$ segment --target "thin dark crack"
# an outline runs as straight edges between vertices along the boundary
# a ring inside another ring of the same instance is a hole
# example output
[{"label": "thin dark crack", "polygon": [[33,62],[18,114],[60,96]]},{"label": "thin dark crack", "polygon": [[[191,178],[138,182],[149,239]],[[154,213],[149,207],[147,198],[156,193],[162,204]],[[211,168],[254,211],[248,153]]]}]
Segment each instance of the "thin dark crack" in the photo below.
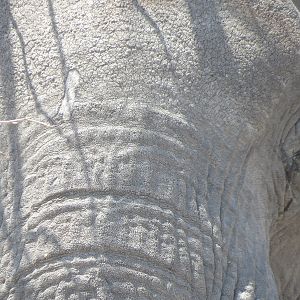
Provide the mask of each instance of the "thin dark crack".
[{"label": "thin dark crack", "polygon": [[171,62],[172,57],[167,47],[167,44],[163,34],[162,33],[162,32],[157,24],[146,10],[139,2],[138,0],[132,0],[133,4],[137,10],[139,12],[143,15],[146,20],[151,26],[154,30],[160,41],[163,47],[165,53],[169,62]]},{"label": "thin dark crack", "polygon": [[293,201],[293,199],[292,197],[284,208],[284,212],[286,212],[288,210],[291,205]]}]

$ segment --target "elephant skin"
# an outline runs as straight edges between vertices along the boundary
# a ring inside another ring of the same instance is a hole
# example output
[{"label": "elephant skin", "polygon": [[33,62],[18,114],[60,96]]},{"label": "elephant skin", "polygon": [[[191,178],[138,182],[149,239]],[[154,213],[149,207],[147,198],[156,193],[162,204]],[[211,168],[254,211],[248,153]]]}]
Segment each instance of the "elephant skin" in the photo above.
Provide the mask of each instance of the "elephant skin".
[{"label": "elephant skin", "polygon": [[1,125],[0,200],[0,299],[19,300],[113,299],[244,300],[298,299],[300,292],[298,284],[300,277],[299,267],[289,268],[299,259],[298,210],[298,158],[300,130],[296,131],[299,114],[300,15],[291,0],[159,0],[44,0],[2,0],[0,4],[0,121],[26,117],[30,121]]}]

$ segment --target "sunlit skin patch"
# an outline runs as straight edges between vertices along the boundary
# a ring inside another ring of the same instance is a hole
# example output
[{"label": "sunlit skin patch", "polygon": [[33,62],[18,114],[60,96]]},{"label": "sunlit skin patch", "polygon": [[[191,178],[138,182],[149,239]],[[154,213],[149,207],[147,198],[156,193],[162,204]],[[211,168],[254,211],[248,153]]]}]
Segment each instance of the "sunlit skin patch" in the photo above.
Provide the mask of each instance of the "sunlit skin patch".
[{"label": "sunlit skin patch", "polygon": [[238,298],[277,299],[278,295],[269,261],[269,229],[275,217],[293,212],[296,202],[284,199],[286,178],[297,178],[285,175],[296,168],[294,153],[287,156],[293,168],[284,168],[280,151],[280,140],[296,116],[299,99],[294,89],[300,84],[296,76],[299,69],[299,17],[291,2],[276,0],[252,1],[248,0],[212,1],[187,0],[161,1],[144,0],[30,1],[4,0],[0,10],[0,120],[15,120],[27,117],[54,126],[49,128],[40,123],[24,121],[1,128],[1,150],[7,156],[0,160],[1,176],[1,235],[0,298],[33,299],[137,299],[233,299]]}]

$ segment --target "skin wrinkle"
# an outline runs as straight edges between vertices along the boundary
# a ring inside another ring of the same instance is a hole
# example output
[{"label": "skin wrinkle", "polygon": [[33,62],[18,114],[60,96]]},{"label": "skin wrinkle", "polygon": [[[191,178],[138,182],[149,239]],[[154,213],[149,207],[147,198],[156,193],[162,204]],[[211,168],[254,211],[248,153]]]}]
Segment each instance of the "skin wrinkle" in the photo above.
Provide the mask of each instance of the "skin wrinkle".
[{"label": "skin wrinkle", "polygon": [[[206,182],[205,189],[205,197],[204,197],[206,201],[207,204],[208,202],[208,184],[210,180],[210,173],[211,167],[212,166],[208,165],[207,172]],[[210,297],[211,290],[208,290],[210,286],[209,284],[210,284],[208,279],[206,279],[206,293],[207,297]],[[211,240],[212,238],[212,228],[213,224],[210,224],[211,228]],[[215,266],[215,262],[213,257],[213,263]],[[209,215],[209,211],[208,209],[208,213]],[[213,247],[212,250],[213,252]]]},{"label": "skin wrinkle", "polygon": [[[222,217],[223,211],[223,202],[225,201],[224,196],[225,189],[227,185],[226,182],[228,179],[228,174],[232,166],[233,162],[233,159],[235,154],[233,151],[233,153],[230,160],[229,161],[226,168],[226,175],[224,180],[223,181],[224,184],[223,185],[222,192],[220,198],[221,199],[220,202],[220,229],[222,237],[223,235],[223,227],[222,225],[223,221]],[[219,293],[222,294],[222,291]],[[222,273],[222,277],[224,276]],[[222,246],[223,248],[223,245]]]},{"label": "skin wrinkle", "polygon": [[[220,214],[219,212],[220,218],[220,232],[222,233],[221,236],[223,236],[222,223],[223,222],[222,217],[223,211],[222,204],[224,203],[225,199],[223,195],[225,187],[226,181],[228,176],[226,175],[222,176],[223,178],[224,176],[223,184],[223,188],[221,192],[220,199],[220,206],[219,204],[220,210]],[[212,295],[216,295],[216,290],[217,286],[214,280],[214,283],[212,289]],[[226,169],[230,168],[230,164],[234,161],[231,159],[228,162]],[[238,154],[234,152],[231,154],[231,158],[236,157],[237,155]],[[214,278],[216,278],[216,266],[214,269]],[[213,248],[215,255],[213,256],[217,257],[216,253],[215,252],[215,247],[213,247]],[[229,197],[226,199],[230,199]],[[239,149],[235,150],[238,151],[238,150]],[[240,175],[236,176],[239,177],[239,176]],[[221,294],[223,293],[221,292],[220,292]],[[239,138],[238,139],[239,141]],[[237,143],[238,145],[238,142]],[[226,272],[225,273],[226,275]]]},{"label": "skin wrinkle", "polygon": [[[65,55],[63,49],[61,40],[59,36],[59,33],[56,21],[55,13],[53,5],[52,0],[48,0],[48,8],[52,26],[59,54],[61,65],[61,70],[63,78],[65,88],[64,95],[66,95],[67,82],[68,76],[71,70],[67,70],[66,63]],[[82,143],[81,143],[78,131],[79,130],[78,126],[75,121],[72,117],[72,113],[70,111],[70,117],[69,117],[74,137],[74,146],[80,158],[87,187],[91,189],[91,179],[88,170],[87,160],[84,154],[83,147]],[[95,211],[94,206],[95,208],[95,199],[90,198],[90,205],[91,217],[93,220],[96,218]],[[57,111],[58,114],[60,107]],[[62,103],[60,106],[61,107]]]},{"label": "skin wrinkle", "polygon": [[295,297],[295,295],[299,294],[299,290],[295,284],[298,280],[298,266],[294,263],[294,259],[297,255],[299,251],[297,238],[298,234],[299,202],[298,181],[293,182],[299,171],[297,165],[297,157],[293,157],[294,151],[299,147],[297,127],[298,119],[290,130],[286,130],[285,137],[283,138],[281,147],[283,167],[285,168],[286,180],[286,184],[285,192],[278,218],[273,221],[270,234],[271,238],[270,245],[271,243],[270,260],[282,299],[291,299]]},{"label": "skin wrinkle", "polygon": [[[23,217],[20,208],[21,198],[24,186],[23,185],[24,176],[21,170],[23,162],[20,152],[19,131],[17,127],[11,127],[7,130],[8,138],[8,145],[7,150],[9,154],[7,169],[13,179],[12,186],[12,192],[9,199],[12,203],[12,210],[11,214],[6,220],[1,223],[1,231],[7,236],[8,246],[11,258],[8,270],[13,273],[18,270],[19,264],[23,251],[22,235],[23,235],[22,229],[20,225]],[[2,88],[1,94],[4,96],[4,111],[5,119],[15,119],[17,111],[16,104],[16,86],[14,72],[15,72],[15,68],[12,57],[12,47],[10,37],[11,26],[9,17],[10,13],[10,5],[9,1],[2,1],[0,9],[0,43],[3,53],[0,57],[0,84]],[[3,213],[5,213],[5,204],[4,199],[1,199],[1,207],[3,207]],[[8,277],[7,284],[10,284]]]},{"label": "skin wrinkle", "polygon": [[[246,167],[249,160],[251,154],[253,150],[252,146],[249,146],[249,147],[246,153],[243,163],[241,163],[241,166],[240,171],[237,177],[239,178],[238,184],[235,186],[237,187],[242,185],[243,183],[244,178],[245,174],[242,173],[245,173]],[[238,222],[238,215],[237,214],[232,231],[233,232],[238,230],[236,230]],[[238,279],[236,282],[235,288],[233,289],[234,293],[234,299],[236,298],[236,294],[238,291]],[[240,197],[238,193],[237,195],[237,204],[238,206],[237,211],[241,210],[240,209]],[[229,245],[232,245],[233,249],[237,246],[236,245],[237,242],[235,241],[234,243],[232,242],[229,243]],[[236,239],[237,233],[235,237],[232,233],[231,235],[229,234],[230,239],[232,239],[232,237],[236,240]],[[224,287],[224,284],[221,291],[221,296],[223,293],[225,285]],[[228,264],[225,272],[223,273],[227,274],[228,270]],[[236,188],[236,192],[239,193],[237,189]],[[237,273],[237,278],[239,277]],[[232,251],[228,251],[229,253]],[[242,176],[240,175],[243,174]]]},{"label": "skin wrinkle", "polygon": [[[234,177],[235,171],[233,165],[238,155],[239,151],[237,148],[236,151],[233,151],[226,167],[226,169],[223,182],[223,186],[220,198],[220,209],[219,213],[220,219],[220,228],[221,236],[226,236],[226,232],[225,234],[223,228],[224,208],[224,203],[226,199],[230,199],[230,195],[232,195],[232,191],[230,194],[229,192],[229,196],[225,197],[225,191],[228,187],[229,186],[228,182],[230,178]],[[239,141],[243,133],[243,131],[242,130],[239,136],[238,136],[236,144],[238,144]],[[232,174],[230,177],[229,175],[231,171],[232,169]],[[234,191],[237,188],[233,186],[232,185]],[[222,275],[225,274],[223,270]],[[220,293],[221,295],[222,293],[222,289]],[[225,273],[226,275],[227,271],[227,269]],[[222,243],[222,247],[223,249],[223,245]],[[225,258],[226,260],[226,256],[225,254]]]},{"label": "skin wrinkle", "polygon": [[[36,224],[36,244],[33,240],[26,242],[21,263],[37,259],[45,264],[44,275],[60,292],[38,293],[42,279],[36,275],[28,287],[22,284],[24,278],[20,275],[20,299],[68,298],[70,292],[81,298],[86,275],[111,291],[110,298],[121,299],[121,294],[134,298],[142,297],[137,291],[139,274],[129,269],[121,275],[111,271],[105,275],[93,273],[93,265],[75,264],[76,260],[89,247],[95,247],[103,241],[119,255],[143,258],[155,270],[164,264],[171,275],[176,273],[185,274],[184,285],[191,287],[182,292],[173,279],[158,278],[159,283],[145,280],[141,286],[154,292],[158,298],[196,299],[201,298],[230,300],[234,291],[236,296],[243,292],[255,273],[255,296],[261,299],[263,294],[274,300],[277,296],[270,278],[265,250],[267,241],[266,225],[254,218],[264,214],[266,197],[259,189],[269,181],[260,179],[269,174],[263,168],[279,164],[262,151],[262,159],[269,160],[265,165],[253,159],[256,148],[272,149],[267,143],[275,143],[269,134],[266,123],[274,116],[275,124],[280,118],[268,108],[283,112],[283,108],[274,105],[268,84],[277,81],[270,72],[279,73],[281,64],[290,70],[287,53],[281,56],[286,39],[281,43],[275,31],[268,32],[267,22],[255,18],[258,14],[271,22],[279,13],[273,7],[266,11],[263,1],[259,9],[254,7],[250,15],[251,1],[241,1],[240,18],[254,30],[251,34],[257,46],[262,38],[275,43],[266,48],[265,58],[260,51],[253,62],[247,59],[245,52],[236,53],[239,45],[243,48],[238,39],[238,2],[173,1],[174,12],[162,3],[130,0],[121,1],[72,1],[67,4],[59,0],[49,0],[42,9],[33,1],[28,5],[32,11],[28,20],[22,24],[22,16],[14,13],[16,34],[11,37],[20,54],[14,60],[16,73],[22,73],[23,67],[33,59],[45,60],[51,70],[43,69],[44,75],[33,64],[23,80],[33,80],[37,95],[49,89],[48,97],[43,106],[49,116],[52,108],[59,106],[56,89],[50,82],[41,88],[41,81],[51,78],[49,74],[63,73],[62,65],[54,64],[53,54],[69,66],[78,68],[82,79],[76,91],[76,101],[70,122],[64,122],[59,114],[55,115],[56,129],[41,133],[34,124],[21,130],[19,152],[27,163],[22,164],[24,192],[21,197],[26,206],[23,217],[34,218],[34,207],[40,209],[36,217],[45,223],[31,219],[32,225]],[[46,55],[34,48],[32,55],[25,49],[27,36],[46,45],[49,41],[38,35],[32,22],[38,16],[47,19],[52,29],[51,40],[55,46]],[[47,257],[59,257],[57,269],[62,269],[72,251],[71,262],[65,265],[69,275],[58,283],[47,267]],[[176,214],[175,222],[154,212],[153,206],[167,209]],[[226,229],[229,233],[228,258],[232,263],[224,263],[222,249]],[[181,14],[192,22],[165,17],[174,15],[180,9],[189,8],[189,12]],[[133,40],[138,46],[132,52],[124,53],[126,47],[117,47]],[[84,206],[71,208],[69,201],[79,202],[92,191]],[[102,55],[91,57],[91,46],[95,36],[101,36],[93,46]],[[257,237],[245,241],[243,236],[257,228]],[[13,12],[23,9],[26,16],[29,9],[19,1]],[[102,44],[117,45],[108,51],[99,51]],[[225,229],[226,219],[235,215],[235,222]],[[247,260],[256,262],[248,272],[245,267]],[[127,202],[110,200],[116,196],[127,197]],[[98,201],[104,194],[107,200],[104,206]],[[163,78],[167,83],[168,93],[164,93]],[[253,194],[243,191],[249,185],[253,190]],[[161,135],[173,142],[165,145]],[[198,235],[191,230],[192,226],[198,226]],[[126,35],[128,21],[132,35]],[[237,139],[243,126],[248,129]],[[258,212],[247,213],[256,205]],[[163,262],[157,263],[154,258],[156,254]],[[98,8],[91,18],[89,10]],[[247,35],[243,42],[252,45]],[[179,121],[169,115],[178,116],[185,122]],[[171,71],[168,53],[175,71]],[[266,139],[265,143],[257,144],[258,139]],[[111,28],[108,40],[104,33]],[[106,185],[106,190],[100,191],[100,185]],[[103,68],[99,60],[108,62]],[[190,220],[188,226],[180,219]],[[95,250],[95,255],[100,257],[101,251]],[[24,236],[29,239],[31,235],[25,231]],[[20,92],[27,89],[20,84]],[[193,204],[195,196],[199,207]],[[16,103],[23,101],[18,95]],[[282,106],[290,106],[291,100]],[[132,110],[124,109],[131,104]],[[283,120],[278,128],[285,126]],[[103,108],[113,103],[110,109]],[[143,50],[151,46],[152,51]],[[291,111],[285,117],[289,120]],[[3,256],[4,265],[8,259]]]},{"label": "skin wrinkle", "polygon": [[[21,47],[23,64],[26,76],[26,83],[30,90],[33,99],[35,104],[36,111],[45,117],[50,124],[55,126],[56,131],[58,132],[60,136],[64,137],[69,145],[74,145],[77,149],[81,149],[80,148],[77,137],[74,143],[71,138],[65,137],[63,131],[56,125],[58,125],[52,117],[41,107],[36,90],[33,84],[28,67],[26,51],[25,50],[25,43],[21,32],[18,27],[17,23],[14,18],[10,10],[6,15],[8,15],[15,31],[16,31]],[[49,13],[51,20],[54,32],[58,46],[61,62],[62,68],[62,73],[65,78],[66,69],[64,55],[61,44],[59,39],[52,2],[51,0],[48,0],[49,9]],[[76,137],[76,131],[73,126],[73,130]]]},{"label": "skin wrinkle", "polygon": [[[36,108],[38,113],[42,114],[47,119],[50,124],[55,124],[53,120],[41,106],[38,99],[37,93],[32,83],[29,73],[27,59],[26,60],[25,44],[24,40],[16,22],[10,10],[10,8],[6,14],[11,22],[15,31],[16,31],[18,37],[21,45],[22,53],[23,64],[25,68],[26,80],[35,103]],[[53,6],[51,0],[48,1],[49,8],[49,12],[51,19],[52,24],[54,29],[53,30],[55,34],[57,41],[59,45],[58,47],[63,68],[62,70],[65,71],[65,66],[64,53],[63,55],[61,44],[58,38],[58,33],[54,15]],[[87,179],[87,183],[89,180],[87,174],[86,168],[84,162],[84,158],[82,154],[81,146],[80,146],[78,138],[77,129],[74,123],[72,123],[73,127],[73,131],[75,134],[75,146],[78,151],[84,165],[85,173]],[[23,252],[22,250],[20,254],[12,254],[18,260],[17,269],[20,262]],[[12,247],[13,249],[23,249],[24,245],[22,241],[23,245]],[[62,131],[57,127],[55,127],[61,136],[63,136]],[[16,116],[10,116],[6,119],[11,119],[16,118]],[[9,127],[14,131],[17,127]],[[91,207],[93,207],[93,199],[91,199]],[[17,183],[18,187],[22,187],[22,185]],[[93,215],[95,210],[91,209]],[[16,207],[14,210],[19,211]],[[20,240],[17,237],[16,240]],[[23,219],[19,217],[18,219]],[[20,228],[22,227],[20,223]],[[95,218],[95,216],[92,217]]]},{"label": "skin wrinkle", "polygon": [[[205,184],[206,182],[206,184],[204,188],[205,192],[205,194],[203,198],[204,201],[201,203],[198,202],[198,196],[197,199],[197,206],[199,219],[201,220],[200,209],[199,211],[200,204],[205,207],[206,210],[207,208],[207,187],[209,172],[209,165],[207,165],[207,169],[205,178],[206,178]],[[205,295],[207,299],[208,297],[207,279],[206,277],[206,267],[204,263],[204,272],[205,290]],[[204,239],[205,238],[201,237],[202,244],[204,244]],[[200,227],[202,229],[203,224],[201,222]]]}]

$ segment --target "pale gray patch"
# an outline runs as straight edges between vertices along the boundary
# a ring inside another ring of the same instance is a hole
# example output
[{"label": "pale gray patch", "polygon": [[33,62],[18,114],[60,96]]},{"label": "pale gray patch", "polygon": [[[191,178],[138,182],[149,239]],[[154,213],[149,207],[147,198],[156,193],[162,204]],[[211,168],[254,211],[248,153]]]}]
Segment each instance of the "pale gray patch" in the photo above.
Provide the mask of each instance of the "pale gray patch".
[{"label": "pale gray patch", "polygon": [[239,293],[237,299],[238,300],[254,300],[255,298],[255,290],[254,285],[251,281],[245,288],[244,291]]},{"label": "pale gray patch", "polygon": [[60,113],[62,114],[64,120],[68,120],[70,119],[73,107],[76,100],[76,89],[78,85],[80,80],[80,76],[79,72],[75,69],[71,69],[68,73],[65,85],[65,91],[64,95],[60,109]]}]

